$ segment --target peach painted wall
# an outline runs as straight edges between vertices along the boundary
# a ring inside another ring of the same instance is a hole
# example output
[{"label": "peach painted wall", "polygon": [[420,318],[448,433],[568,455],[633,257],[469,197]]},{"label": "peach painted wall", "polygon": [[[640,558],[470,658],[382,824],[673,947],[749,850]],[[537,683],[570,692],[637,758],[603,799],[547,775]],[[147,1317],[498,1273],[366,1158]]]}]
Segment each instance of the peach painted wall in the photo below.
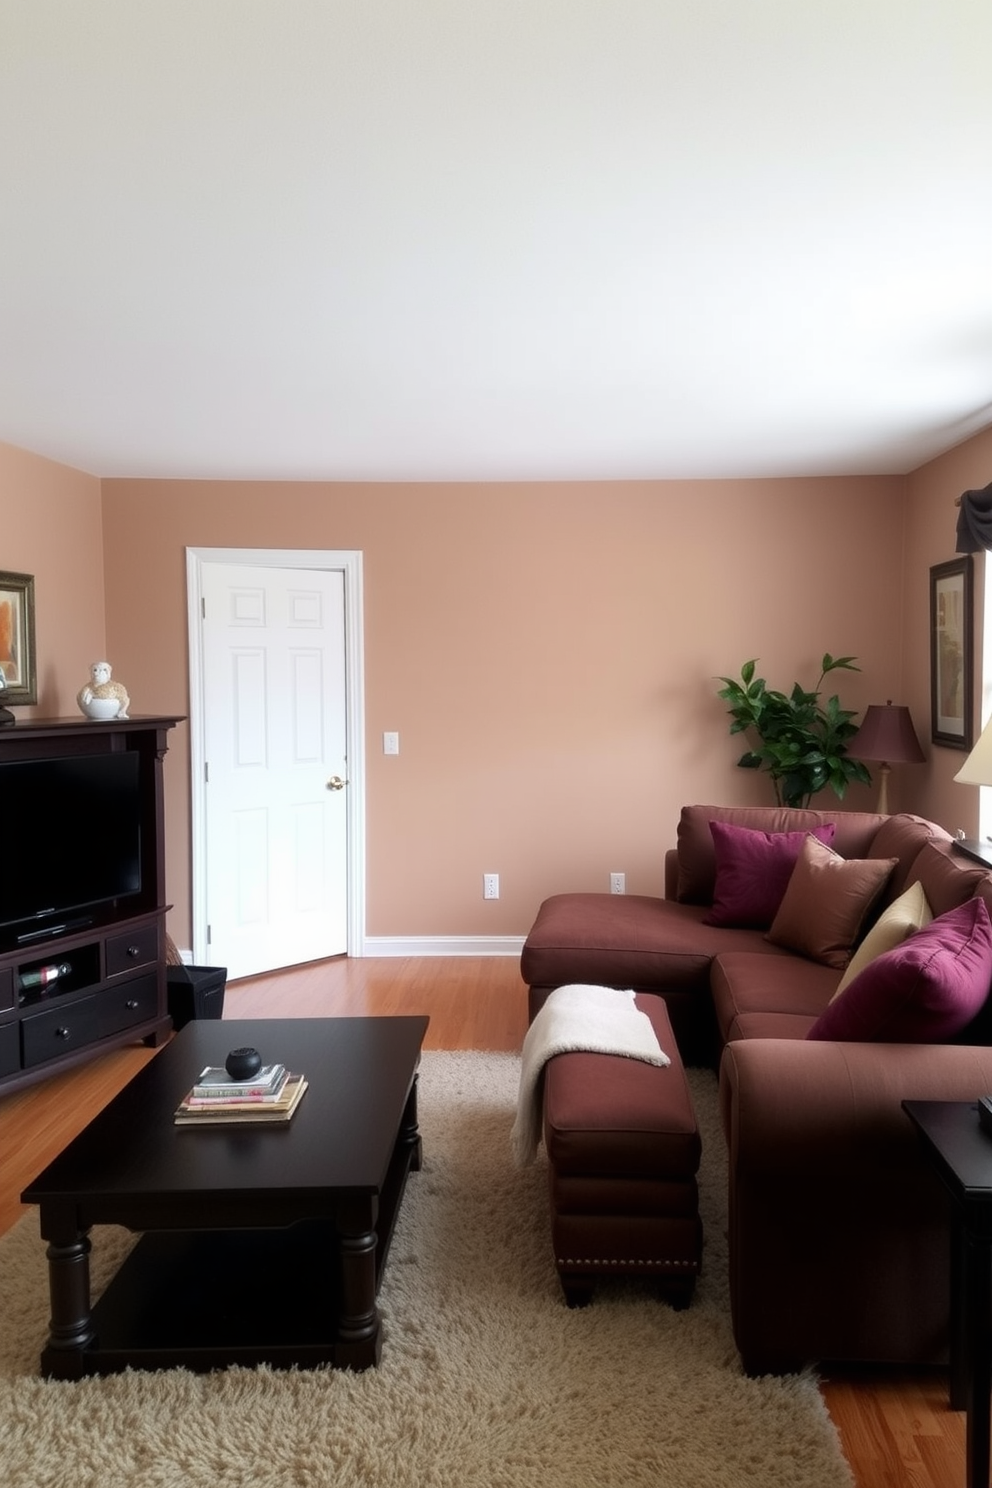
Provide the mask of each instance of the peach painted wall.
[{"label": "peach painted wall", "polygon": [[16,709],[17,717],[80,716],[74,699],[88,676],[91,661],[102,658],[105,648],[104,581],[101,492],[99,479],[0,442],[0,570],[32,574],[35,580],[36,642],[38,705]]},{"label": "peach painted wall", "polygon": [[[367,764],[367,931],[370,936],[523,935],[544,895],[565,889],[606,889],[611,870],[626,872],[628,893],[661,892],[663,851],[672,841],[684,801],[766,801],[768,782],[735,768],[740,743],[730,738],[714,678],[756,655],[771,685],[814,684],[822,651],[857,654],[864,672],[840,679],[841,698],[854,709],[901,693],[904,479],[859,479],[515,485],[377,485],[109,480],[103,485],[108,653],[140,711],[188,712],[185,546],[357,548],[364,552]],[[170,926],[178,944],[189,945],[188,738],[185,725],[175,732],[167,763],[168,886],[176,908]],[[501,900],[482,901],[484,871],[501,874]],[[390,728],[401,733],[401,755],[383,757],[380,734]],[[875,792],[860,789],[846,804],[871,807]],[[898,810],[905,781],[892,778],[892,807]]]},{"label": "peach painted wall", "polygon": [[[368,768],[368,930],[371,935],[519,934],[525,930],[539,897],[561,887],[602,887],[611,869],[624,869],[631,893],[660,888],[661,858],[685,799],[764,800],[767,783],[738,770],[712,677],[757,654],[769,682],[813,681],[822,649],[856,652],[865,671],[840,682],[844,702],[859,709],[886,696],[909,702],[929,763],[893,773],[892,808],[917,809],[950,827],[977,832],[977,790],[952,782],[962,756],[929,741],[928,568],[954,555],[955,496],[992,476],[992,429],[902,479],[442,487],[101,481],[84,473],[0,443],[1,568],[32,572],[36,579],[39,704],[21,716],[75,714],[75,694],[97,654],[109,654],[141,712],[187,711],[184,546],[357,547],[365,553]],[[188,741],[181,725],[167,761],[170,889],[176,938],[189,943]],[[502,873],[502,900],[481,902],[480,875],[491,868]],[[383,728],[400,729],[403,754],[388,760],[378,750]],[[850,795],[850,806],[873,804],[873,790]],[[982,593],[984,558],[976,559],[976,594]]]},{"label": "peach painted wall", "polygon": [[[965,758],[961,751],[930,743],[929,644],[929,567],[955,558],[957,510],[955,500],[964,490],[985,487],[992,478],[992,429],[988,429],[913,473],[907,483],[905,642],[907,699],[924,730],[919,735],[929,758],[915,796],[916,808],[954,831],[960,828],[969,836],[978,836],[979,788],[955,783],[953,777]],[[974,560],[975,600],[975,736],[989,713],[988,702],[983,709],[981,685],[983,610],[986,556],[978,553]]]}]

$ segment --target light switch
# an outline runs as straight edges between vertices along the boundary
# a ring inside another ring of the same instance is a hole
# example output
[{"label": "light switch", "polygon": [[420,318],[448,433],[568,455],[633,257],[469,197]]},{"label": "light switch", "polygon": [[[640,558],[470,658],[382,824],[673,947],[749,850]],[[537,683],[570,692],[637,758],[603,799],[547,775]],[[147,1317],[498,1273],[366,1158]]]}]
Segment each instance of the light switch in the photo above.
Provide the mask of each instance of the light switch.
[{"label": "light switch", "polygon": [[399,735],[397,731],[387,731],[383,733],[383,753],[386,755],[399,755]]}]

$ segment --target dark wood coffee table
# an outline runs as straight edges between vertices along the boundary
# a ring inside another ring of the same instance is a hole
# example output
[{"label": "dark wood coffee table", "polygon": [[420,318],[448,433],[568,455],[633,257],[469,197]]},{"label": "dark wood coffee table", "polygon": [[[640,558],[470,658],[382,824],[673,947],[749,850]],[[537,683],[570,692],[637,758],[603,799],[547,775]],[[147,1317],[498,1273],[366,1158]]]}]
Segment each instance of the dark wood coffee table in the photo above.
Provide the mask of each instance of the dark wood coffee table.
[{"label": "dark wood coffee table", "polygon": [[[381,1326],[376,1297],[407,1176],[420,1166],[421,1146],[417,1123],[416,1074],[428,1018],[402,1017],[190,1022],[23,1192],[22,1200],[40,1205],[41,1236],[47,1241],[51,1302],[50,1334],[40,1359],[43,1374],[63,1380],[133,1368],[185,1367],[200,1371],[234,1365],[370,1367],[380,1360]],[[310,1085],[290,1123],[274,1126],[176,1127],[172,1113],[204,1065],[222,1065],[230,1049],[247,1045],[305,1075]],[[95,1306],[91,1305],[89,1276],[90,1228],[113,1223],[143,1234]]]}]

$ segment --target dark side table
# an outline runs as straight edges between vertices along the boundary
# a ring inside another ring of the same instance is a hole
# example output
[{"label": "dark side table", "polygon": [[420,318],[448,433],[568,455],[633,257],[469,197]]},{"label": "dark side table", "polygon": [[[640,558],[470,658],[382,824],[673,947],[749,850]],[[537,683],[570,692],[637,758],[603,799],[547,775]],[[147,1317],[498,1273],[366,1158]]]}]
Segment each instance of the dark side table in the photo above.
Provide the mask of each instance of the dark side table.
[{"label": "dark side table", "polygon": [[992,1401],[992,1136],[980,1126],[976,1102],[904,1101],[903,1108],[916,1127],[928,1157],[950,1195],[953,1205],[950,1340],[950,1399],[952,1408],[967,1411],[966,1454],[968,1488],[990,1488],[990,1405]]}]

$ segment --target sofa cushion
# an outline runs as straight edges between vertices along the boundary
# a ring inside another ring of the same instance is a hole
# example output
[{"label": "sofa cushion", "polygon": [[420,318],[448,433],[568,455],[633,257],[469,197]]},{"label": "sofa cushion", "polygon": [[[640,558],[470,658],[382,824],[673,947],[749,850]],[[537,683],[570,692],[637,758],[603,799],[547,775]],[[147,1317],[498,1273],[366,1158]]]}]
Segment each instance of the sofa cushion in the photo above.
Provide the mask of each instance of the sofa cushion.
[{"label": "sofa cushion", "polygon": [[[838,982],[838,971],[802,957],[730,951],[717,957],[711,969],[710,988],[719,1034],[723,1043],[745,1036],[784,1036],[802,1039],[828,1005]],[[773,1028],[788,1024],[788,1033],[773,1032]],[[760,1033],[755,1033],[756,1019],[763,1026]]]},{"label": "sofa cushion", "polygon": [[681,903],[712,904],[715,879],[715,854],[710,822],[719,821],[767,832],[805,831],[832,821],[835,825],[834,847],[845,857],[866,857],[885,817],[874,813],[826,812],[778,807],[733,807],[709,805],[693,805],[682,808],[677,830],[678,866],[676,896]]},{"label": "sofa cushion", "polygon": [[712,959],[723,950],[758,950],[767,953],[770,948],[759,930],[707,927],[704,908],[645,896],[576,893],[551,896],[542,903],[521,954],[521,973],[528,986],[555,987],[574,982],[665,992],[686,992],[705,998]]},{"label": "sofa cushion", "polygon": [[[807,834],[803,831],[787,832],[768,832],[712,820],[710,824],[715,854],[715,878],[713,903],[706,922],[712,925],[768,929],[780,905]],[[822,842],[829,845],[835,836],[835,824],[831,822],[814,826],[809,831]]]},{"label": "sofa cushion", "polygon": [[987,999],[992,978],[992,922],[983,899],[974,898],[935,919],[897,947],[874,959],[817,1020],[807,1037],[820,1040],[938,1043],[951,1039],[973,1020]]},{"label": "sofa cushion", "polygon": [[930,923],[934,918],[921,884],[917,881],[886,909],[868,932],[853,954],[834,995],[838,996],[868,964],[882,954],[897,947],[911,934]]},{"label": "sofa cushion", "polygon": [[751,1039],[767,1039],[804,1041],[817,1020],[807,1014],[778,1011],[760,1010],[740,1014],[734,1023],[731,1037],[727,1041],[727,1046]]},{"label": "sofa cushion", "polygon": [[768,940],[837,969],[844,969],[872,907],[882,891],[896,864],[896,859],[845,859],[811,836],[807,836],[781,905],[767,936]]}]

